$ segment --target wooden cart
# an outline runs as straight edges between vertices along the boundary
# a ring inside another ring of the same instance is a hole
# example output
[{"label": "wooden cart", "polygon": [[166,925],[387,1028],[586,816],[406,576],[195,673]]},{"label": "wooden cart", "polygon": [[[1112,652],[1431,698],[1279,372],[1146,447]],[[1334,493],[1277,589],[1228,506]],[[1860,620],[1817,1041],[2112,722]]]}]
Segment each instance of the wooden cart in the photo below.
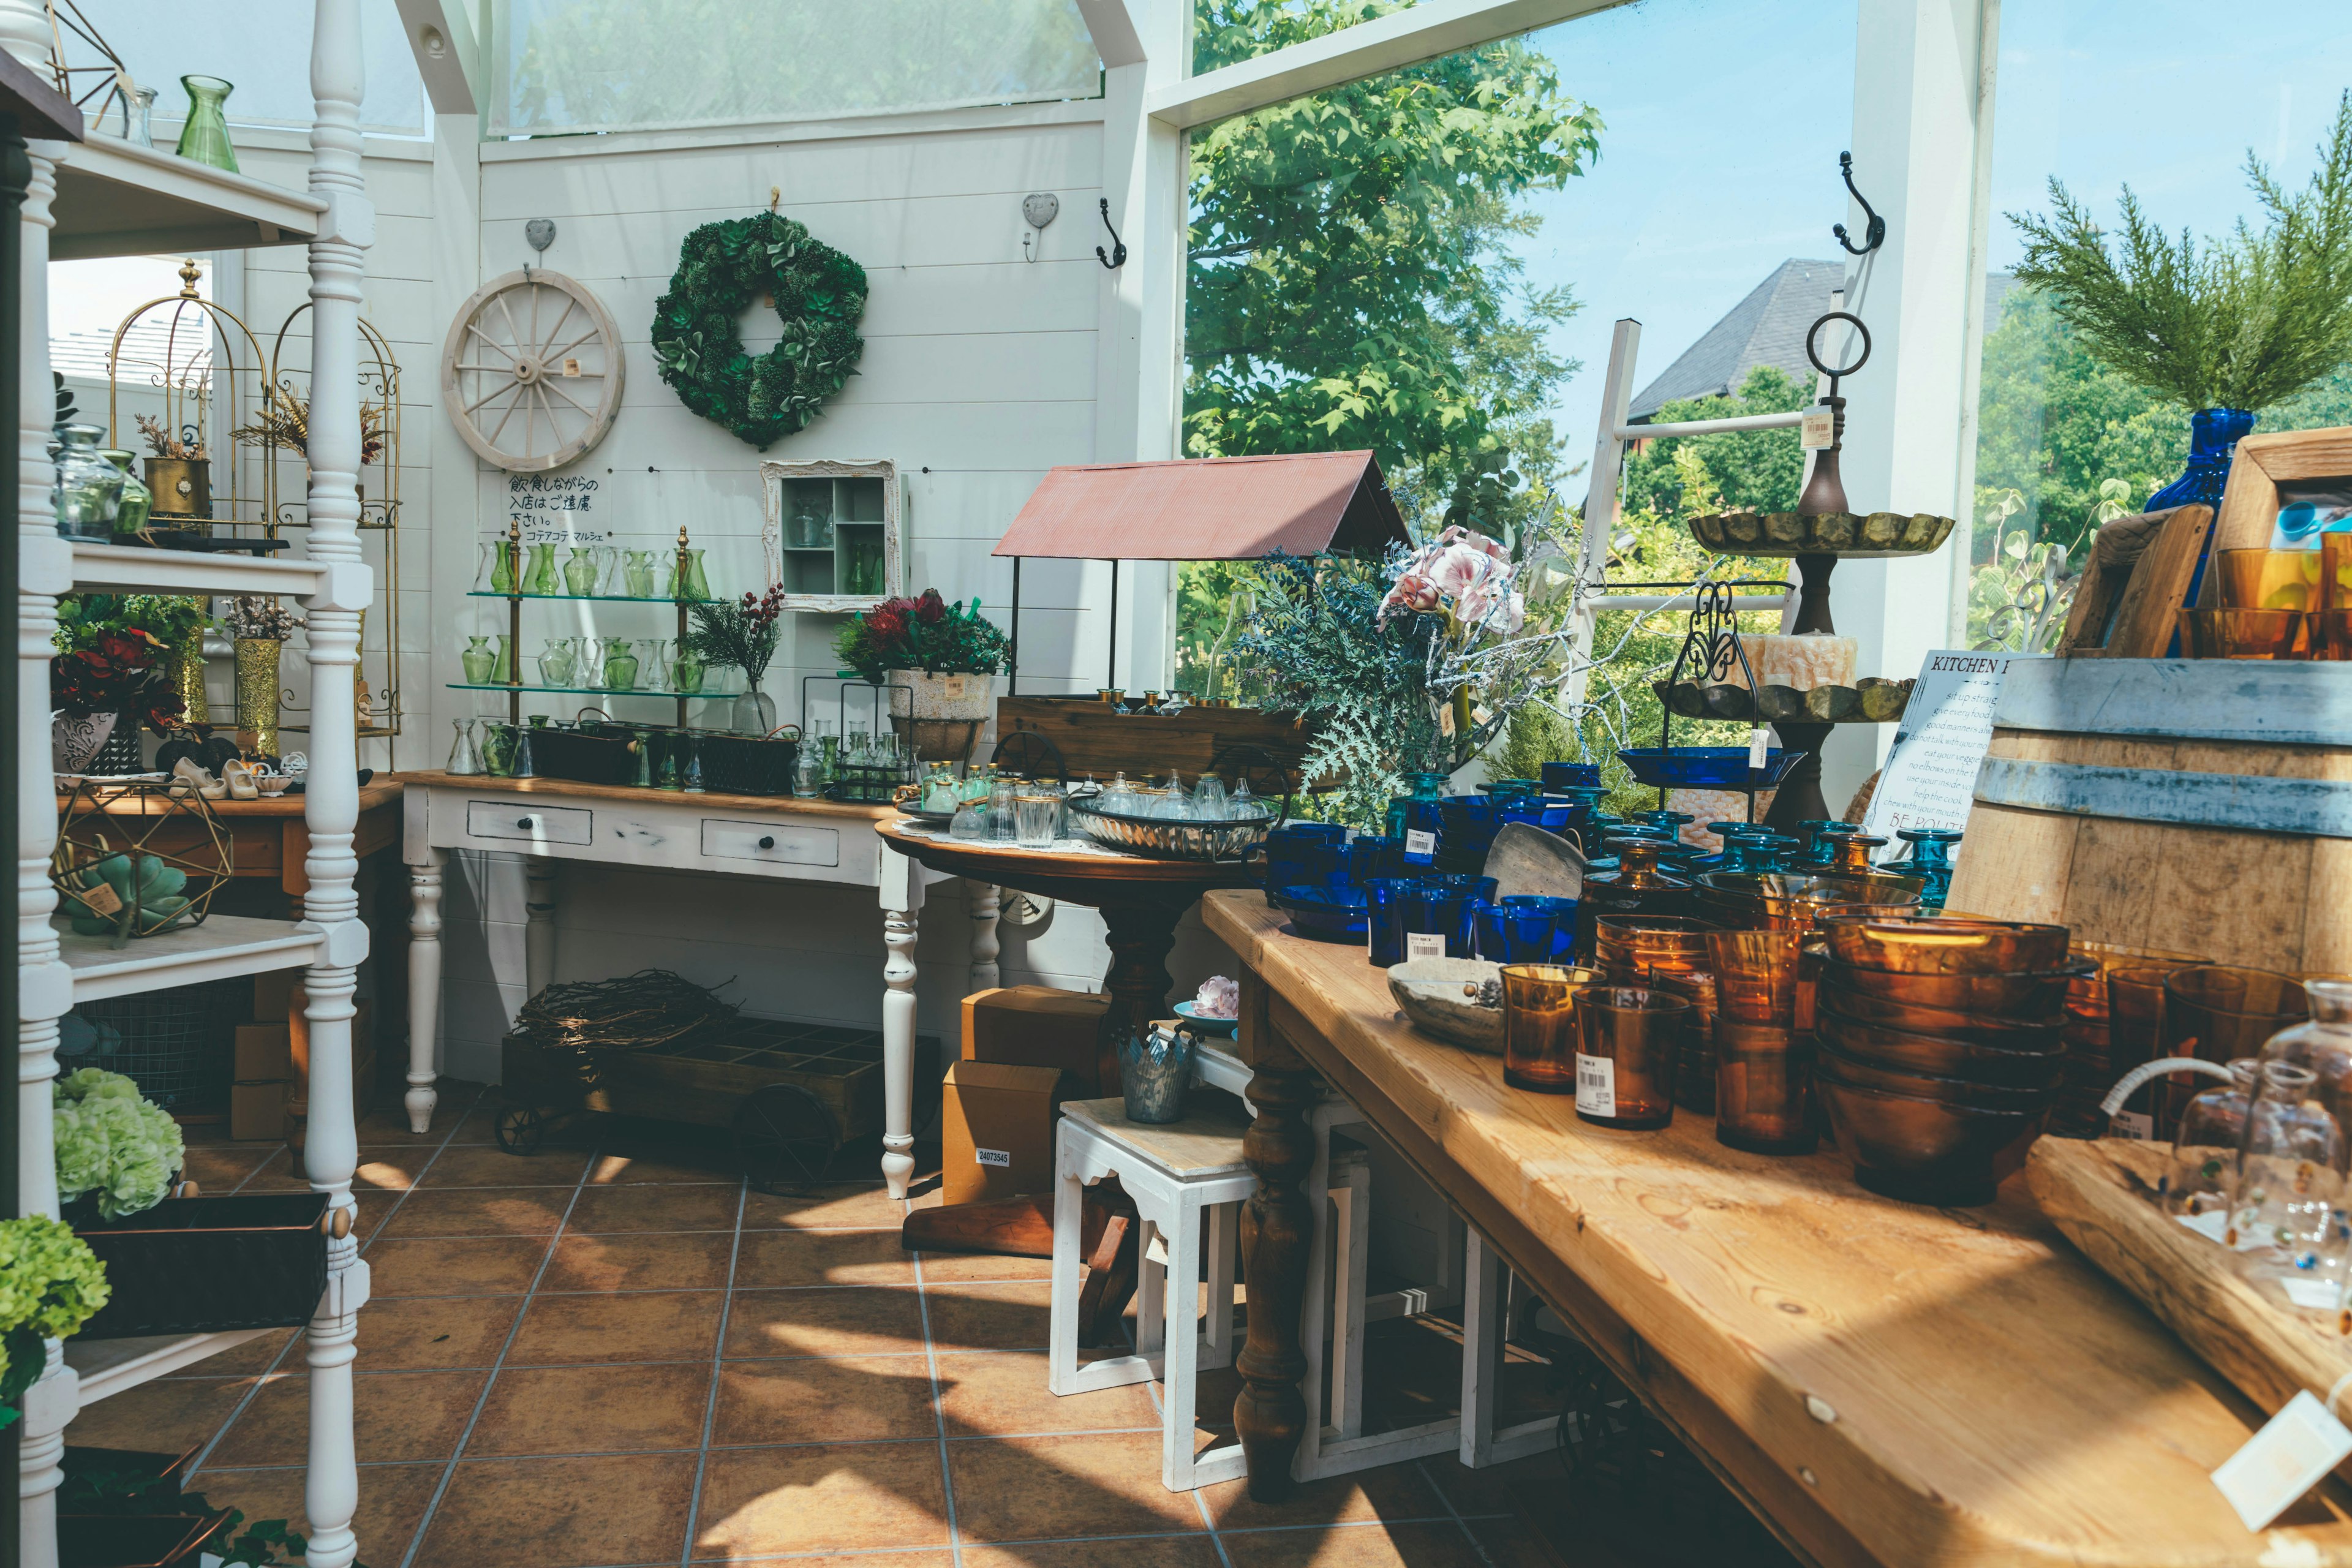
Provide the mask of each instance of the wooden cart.
[{"label": "wooden cart", "polygon": [[[503,1103],[496,1125],[497,1142],[510,1153],[529,1154],[538,1149],[551,1122],[590,1111],[730,1129],[737,1158],[755,1188],[767,1193],[822,1180],[842,1145],[884,1131],[883,1044],[879,1030],[755,1018],[732,1018],[646,1049],[597,1053],[593,1082],[583,1080],[572,1052],[543,1049],[526,1035],[509,1034],[502,1042]],[[940,1077],[938,1040],[917,1039],[913,1074],[919,1096],[914,1121],[924,1121],[923,1089],[936,1103]]]}]

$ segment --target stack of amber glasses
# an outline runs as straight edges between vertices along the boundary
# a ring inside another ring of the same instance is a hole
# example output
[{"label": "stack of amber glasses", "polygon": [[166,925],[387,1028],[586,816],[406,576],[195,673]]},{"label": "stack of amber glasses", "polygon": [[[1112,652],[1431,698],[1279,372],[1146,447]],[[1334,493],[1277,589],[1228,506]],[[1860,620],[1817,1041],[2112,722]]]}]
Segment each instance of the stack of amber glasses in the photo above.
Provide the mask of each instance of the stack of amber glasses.
[{"label": "stack of amber glasses", "polygon": [[1717,979],[1708,947],[1709,936],[1720,928],[1701,920],[1669,916],[1605,916],[1597,920],[1595,964],[1612,986],[1653,988],[1681,996],[1692,1005],[1685,1035],[1677,1047],[1672,1097],[1684,1108],[1704,1113],[1715,1108],[1714,1021],[1717,1010]]},{"label": "stack of amber glasses", "polygon": [[1924,879],[1878,872],[1860,875],[1705,872],[1699,875],[1693,891],[1693,912],[1699,918],[1728,930],[1779,930],[1801,931],[1817,928],[1825,910],[1843,907],[1899,909],[1916,906],[1925,884]]},{"label": "stack of amber glasses", "polygon": [[2079,969],[2068,963],[2068,931],[2061,926],[1950,918],[1895,919],[1847,915],[1824,921],[1826,952],[1816,998],[1814,1082],[1832,1132],[1863,1186],[1888,1196],[1944,1205],[1987,1204],[2047,1125],[2063,1078],[2066,997]]},{"label": "stack of amber glasses", "polygon": [[[2099,1109],[2106,1093],[2122,1076],[2160,1054],[2161,980],[2174,969],[2200,963],[2196,956],[2077,940],[2070,947],[2071,975],[2065,1001],[2066,1066],[2050,1131],[2057,1135],[2094,1140],[2110,1134],[2144,1138],[2156,1137],[2168,1083],[2162,1080],[2141,1088],[2112,1121]],[[2200,1079],[2189,1092],[2211,1087],[2211,1079]]]},{"label": "stack of amber glasses", "polygon": [[2315,550],[2230,549],[2217,552],[2218,606],[2180,611],[2181,650],[2189,658],[2258,659],[2352,659],[2352,532],[2324,533]]},{"label": "stack of amber glasses", "polygon": [[1811,1036],[1801,1016],[1801,992],[1806,932],[1790,931],[1720,931],[1708,938],[1719,1003],[1713,1025],[1717,1140],[1731,1147],[1761,1153],[1807,1152],[1816,1145],[1811,1098]]},{"label": "stack of amber glasses", "polygon": [[[2271,1037],[2307,1019],[2310,1008],[2303,984],[2293,975],[2257,968],[2212,964],[2198,964],[2172,969],[2162,976],[2160,1053],[2166,1057],[2195,1057],[2224,1066],[2239,1058],[2259,1058]],[[2163,1120],[2156,1133],[2169,1137],[2189,1100],[2204,1085],[2191,1083],[2186,1075],[2177,1075],[2166,1088]]]}]

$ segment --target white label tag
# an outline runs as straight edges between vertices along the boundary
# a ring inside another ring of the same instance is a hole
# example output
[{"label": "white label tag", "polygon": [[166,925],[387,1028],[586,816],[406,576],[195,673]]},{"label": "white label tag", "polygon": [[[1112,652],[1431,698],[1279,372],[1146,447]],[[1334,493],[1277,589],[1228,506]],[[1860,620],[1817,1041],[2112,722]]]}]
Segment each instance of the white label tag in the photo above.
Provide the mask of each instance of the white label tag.
[{"label": "white label tag", "polygon": [[1801,426],[1801,447],[1805,450],[1824,449],[1832,446],[1835,437],[1834,411],[1824,408],[1805,410]]},{"label": "white label tag", "polygon": [[578,378],[582,374],[579,358],[572,356],[566,356],[562,362],[561,374],[565,378]]},{"label": "white label tag", "polygon": [[975,1162],[978,1165],[1009,1169],[1013,1163],[1011,1152],[986,1148],[975,1148]]},{"label": "white label tag", "polygon": [[75,897],[94,914],[100,917],[111,916],[120,912],[123,907],[121,900],[110,885],[101,880],[78,892]]},{"label": "white label tag", "polygon": [[2307,1390],[2299,1392],[2281,1411],[2210,1476],[2249,1531],[2263,1531],[2352,1452],[2352,1433]]},{"label": "white label tag", "polygon": [[1453,737],[1455,732],[1455,721],[1453,704],[1449,701],[1439,708],[1438,720],[1441,735],[1447,738]]},{"label": "white label tag", "polygon": [[1445,939],[1442,933],[1419,933],[1410,932],[1405,934],[1405,949],[1408,961],[1427,958],[1441,958],[1445,956]]},{"label": "white label tag", "polygon": [[1756,727],[1751,730],[1748,746],[1748,766],[1751,769],[1761,769],[1767,765],[1769,731],[1764,727]]},{"label": "white label tag", "polygon": [[1576,1110],[1586,1114],[1614,1118],[1617,1113],[1614,1092],[1614,1058],[1591,1056],[1579,1052],[1576,1060]]},{"label": "white label tag", "polygon": [[2337,1308],[2342,1293],[2341,1287],[2325,1279],[2305,1278],[2288,1278],[2278,1280],[2283,1291],[2294,1306],[2308,1310],[2333,1312]]},{"label": "white label tag", "polygon": [[1435,834],[1426,830],[1408,830],[1404,835],[1404,854],[1409,858],[1428,858],[1433,856],[1435,845]]},{"label": "white label tag", "polygon": [[2111,1120],[2107,1136],[2121,1139],[2148,1141],[2153,1138],[2154,1123],[2150,1114],[2118,1110]]},{"label": "white label tag", "polygon": [[967,677],[961,675],[950,675],[944,679],[942,695],[945,700],[960,700],[965,697]]}]

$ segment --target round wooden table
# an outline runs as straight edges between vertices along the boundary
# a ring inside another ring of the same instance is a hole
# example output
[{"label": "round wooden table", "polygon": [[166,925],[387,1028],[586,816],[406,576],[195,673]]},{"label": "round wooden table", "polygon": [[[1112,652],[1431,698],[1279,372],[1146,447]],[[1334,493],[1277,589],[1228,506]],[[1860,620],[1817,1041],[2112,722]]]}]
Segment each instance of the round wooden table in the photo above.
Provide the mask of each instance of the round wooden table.
[{"label": "round wooden table", "polygon": [[1111,956],[1103,984],[1111,1000],[1097,1043],[1098,1096],[1119,1093],[1118,1044],[1156,1019],[1169,1016],[1172,977],[1165,965],[1178,920],[1208,890],[1252,885],[1257,875],[1237,861],[1210,862],[1160,859],[1105,850],[1024,848],[1010,842],[950,838],[931,833],[903,818],[880,824],[877,830],[894,848],[936,871],[1098,910],[1104,920]]}]

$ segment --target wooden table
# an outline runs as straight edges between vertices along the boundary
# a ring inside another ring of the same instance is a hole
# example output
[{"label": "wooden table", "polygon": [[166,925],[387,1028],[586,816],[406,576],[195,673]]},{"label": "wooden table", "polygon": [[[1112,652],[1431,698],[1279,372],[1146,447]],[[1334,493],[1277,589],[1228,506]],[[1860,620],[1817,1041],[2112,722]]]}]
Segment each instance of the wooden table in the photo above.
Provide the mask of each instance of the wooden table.
[{"label": "wooden table", "polygon": [[1293,938],[1255,893],[1216,892],[1203,900],[1206,924],[1244,963],[1241,1038],[1260,1113],[1244,1145],[1261,1186],[1244,1212],[1249,1324],[1235,1414],[1255,1497],[1281,1494],[1306,1417],[1298,1335],[1309,1216],[1298,1185],[1313,1156],[1306,1118],[1321,1076],[1348,1097],[1658,1415],[1802,1558],[1824,1564],[2105,1564],[2145,1568],[2217,1564],[2352,1564],[2352,1525],[2333,1482],[2263,1535],[2248,1533],[2208,1478],[2261,1424],[2261,1415],[2056,1234],[2014,1180],[1993,1206],[1964,1210],[1922,1208],[1864,1194],[1834,1152],[1782,1159],[1743,1154],[1715,1142],[1711,1118],[1682,1113],[1662,1132],[1617,1132],[1576,1121],[1571,1100],[1506,1088],[1499,1061],[1410,1031],[1361,950]]},{"label": "wooden table", "polygon": [[[282,795],[253,800],[225,799],[207,802],[231,840],[234,860],[233,879],[274,878],[282,892],[298,903],[310,886],[305,862],[310,845],[303,795]],[[359,860],[396,847],[402,835],[399,805],[405,776],[381,773],[361,788],[352,853]],[[178,853],[193,848],[203,837],[196,831],[167,824],[151,843],[157,851]],[[110,804],[108,815],[140,815],[135,799],[127,798]],[[61,811],[67,799],[58,797]]]},{"label": "wooden table", "polygon": [[[448,852],[461,847],[527,857],[526,986],[533,995],[553,977],[555,952],[553,862],[566,860],[874,888],[883,907],[886,956],[882,1006],[886,1121],[881,1167],[893,1197],[905,1197],[912,1170],[911,1083],[917,1016],[915,945],[926,875],[876,831],[897,809],[792,796],[739,795],[432,772],[404,775],[405,859],[411,868],[409,1113],[415,1129],[424,1131],[434,1107],[440,974],[440,888]],[[996,984],[994,904],[976,902],[971,982],[976,989]]]}]

